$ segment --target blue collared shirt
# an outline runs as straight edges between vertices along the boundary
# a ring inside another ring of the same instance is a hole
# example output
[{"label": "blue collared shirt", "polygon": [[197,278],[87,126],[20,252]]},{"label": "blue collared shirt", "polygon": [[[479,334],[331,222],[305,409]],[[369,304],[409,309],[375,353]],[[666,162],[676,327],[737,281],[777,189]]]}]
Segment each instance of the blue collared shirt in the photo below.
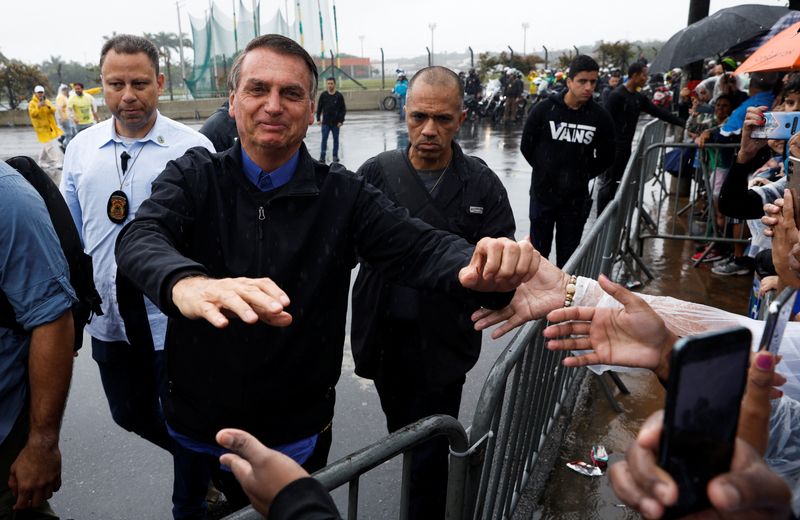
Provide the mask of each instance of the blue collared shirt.
[{"label": "blue collared shirt", "polygon": [[76,301],[75,293],[69,283],[68,266],[44,202],[34,188],[18,173],[4,162],[0,161],[0,253],[0,287],[14,310],[16,319],[26,332],[20,333],[0,326],[0,445],[4,441],[27,400],[27,366],[31,335],[29,331],[37,327],[54,321],[63,315]]},{"label": "blue collared shirt", "polygon": [[[127,144],[117,135],[111,118],[83,131],[70,141],[64,161],[61,189],[81,237],[86,252],[92,256],[95,284],[103,301],[102,308],[104,315],[94,317],[85,329],[92,337],[108,342],[127,341],[124,325],[119,313],[116,294],[116,275],[115,244],[117,236],[123,225],[133,219],[141,203],[150,196],[152,183],[164,169],[168,161],[179,158],[190,148],[198,146],[214,151],[213,145],[206,137],[184,125],[159,114],[154,125],[146,136]],[[163,350],[167,322],[167,318],[145,297],[145,302],[155,349]],[[107,208],[109,197],[116,190],[122,190],[128,198],[128,216],[123,224],[115,224],[109,219]],[[127,174],[122,174],[120,156],[124,150],[132,157],[128,160]]]},{"label": "blue collared shirt", "polygon": [[295,152],[289,160],[278,168],[271,172],[266,172],[254,163],[242,147],[241,152],[242,162],[245,175],[253,185],[263,192],[274,190],[284,185],[290,181],[296,171],[299,160],[299,150]]}]

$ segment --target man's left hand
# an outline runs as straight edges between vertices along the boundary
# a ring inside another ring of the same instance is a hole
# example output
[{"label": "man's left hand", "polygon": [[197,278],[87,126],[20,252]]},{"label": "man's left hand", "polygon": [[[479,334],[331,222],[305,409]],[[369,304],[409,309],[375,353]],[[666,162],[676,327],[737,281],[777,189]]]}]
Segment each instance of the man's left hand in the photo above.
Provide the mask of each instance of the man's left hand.
[{"label": "man's left hand", "polygon": [[477,243],[471,260],[468,266],[462,268],[459,274],[459,281],[466,288],[482,292],[509,292],[532,277],[536,273],[540,260],[540,255],[528,240],[515,242],[507,238],[483,238]]},{"label": "man's left hand", "polygon": [[29,437],[27,443],[17,457],[10,469],[8,484],[17,499],[14,508],[16,510],[39,507],[61,487],[61,456],[57,442],[40,441]]}]

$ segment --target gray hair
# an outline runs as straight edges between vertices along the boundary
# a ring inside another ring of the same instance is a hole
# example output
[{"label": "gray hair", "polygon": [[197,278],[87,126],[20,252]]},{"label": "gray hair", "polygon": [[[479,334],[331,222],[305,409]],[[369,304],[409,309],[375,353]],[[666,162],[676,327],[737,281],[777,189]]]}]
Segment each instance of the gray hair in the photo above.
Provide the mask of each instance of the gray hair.
[{"label": "gray hair", "polygon": [[255,38],[249,42],[244,50],[235,60],[232,66],[228,79],[228,87],[230,92],[234,92],[238,87],[241,74],[242,63],[246,55],[251,51],[256,49],[263,48],[270,50],[278,54],[297,57],[303,60],[309,71],[312,79],[309,90],[311,99],[315,99],[318,79],[318,73],[316,65],[311,57],[305,49],[293,40],[284,36],[276,34],[267,34]]}]

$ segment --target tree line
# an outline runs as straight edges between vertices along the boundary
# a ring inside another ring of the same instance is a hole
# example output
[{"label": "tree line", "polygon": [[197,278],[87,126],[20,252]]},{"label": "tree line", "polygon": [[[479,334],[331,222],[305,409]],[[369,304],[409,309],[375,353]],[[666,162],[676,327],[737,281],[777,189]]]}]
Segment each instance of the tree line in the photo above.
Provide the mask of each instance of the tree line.
[{"label": "tree line", "polygon": [[[60,56],[53,55],[39,64],[27,64],[17,59],[7,56],[0,52],[0,109],[17,109],[21,102],[30,98],[36,85],[43,85],[49,97],[55,97],[59,85],[64,84],[82,83],[88,87],[100,85],[100,70],[97,62],[84,64],[74,60],[66,61]],[[180,54],[180,46],[192,48],[191,40],[187,38],[180,39],[176,33],[160,32],[158,33],[144,33],[144,37],[153,42],[159,50],[160,66],[167,78],[165,89],[173,100],[175,86],[179,86],[181,75],[179,59],[174,58]],[[112,32],[112,36],[103,36],[105,41],[117,34]]]}]

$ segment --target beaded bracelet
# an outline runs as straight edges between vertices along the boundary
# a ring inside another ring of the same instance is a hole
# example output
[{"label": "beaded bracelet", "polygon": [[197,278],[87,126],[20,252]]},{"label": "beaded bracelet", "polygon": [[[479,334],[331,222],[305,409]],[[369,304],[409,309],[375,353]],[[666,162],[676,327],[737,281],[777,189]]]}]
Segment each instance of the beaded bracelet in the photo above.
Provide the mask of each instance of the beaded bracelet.
[{"label": "beaded bracelet", "polygon": [[566,290],[564,306],[566,308],[571,307],[573,303],[574,297],[576,292],[577,276],[575,275],[571,275],[568,283],[566,286]]}]

